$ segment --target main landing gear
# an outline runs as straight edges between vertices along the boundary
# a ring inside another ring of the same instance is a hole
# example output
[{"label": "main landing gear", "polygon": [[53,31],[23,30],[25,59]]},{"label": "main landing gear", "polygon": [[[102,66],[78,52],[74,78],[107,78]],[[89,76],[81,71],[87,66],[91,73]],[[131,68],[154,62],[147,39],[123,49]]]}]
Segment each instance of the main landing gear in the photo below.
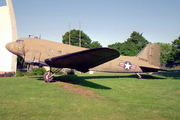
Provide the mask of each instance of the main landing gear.
[{"label": "main landing gear", "polygon": [[138,74],[140,73],[135,73],[137,74],[139,79],[143,78],[142,77],[142,76]]},{"label": "main landing gear", "polygon": [[54,71],[54,74],[51,70],[51,67],[50,70],[45,72],[43,76],[43,80],[44,79],[46,83],[51,82],[53,79],[55,74],[62,70],[64,68],[58,68],[58,69]]}]

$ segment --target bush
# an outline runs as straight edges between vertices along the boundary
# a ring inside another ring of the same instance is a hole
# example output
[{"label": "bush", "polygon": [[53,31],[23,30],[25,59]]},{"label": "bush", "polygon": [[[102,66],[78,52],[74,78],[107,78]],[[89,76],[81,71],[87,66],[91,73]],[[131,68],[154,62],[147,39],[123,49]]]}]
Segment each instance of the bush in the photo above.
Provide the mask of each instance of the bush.
[{"label": "bush", "polygon": [[17,70],[16,75],[16,76],[20,77],[24,75],[23,74],[20,70]]},{"label": "bush", "polygon": [[15,75],[15,73],[11,72],[5,72],[4,75],[6,77],[11,77]]},{"label": "bush", "polygon": [[[30,74],[29,72],[23,73],[19,70],[17,70],[16,75],[17,76],[33,76],[31,75],[35,76],[38,75],[42,75],[46,72],[45,68],[41,67],[43,68],[35,69],[33,67]],[[66,70],[67,75],[74,75],[75,72],[73,71],[75,70],[69,69]],[[55,74],[59,75],[63,75],[66,73],[62,71],[59,71],[59,72]],[[54,72],[56,71],[56,68],[52,68],[51,71]],[[8,76],[10,74],[11,76],[11,73],[8,73]]]},{"label": "bush", "polygon": [[27,72],[26,73],[25,71],[24,76],[31,76],[31,73]]},{"label": "bush", "polygon": [[4,77],[4,74],[0,74],[0,77]]},{"label": "bush", "polygon": [[71,69],[67,69],[66,71],[67,75],[74,75],[75,74],[75,70]]},{"label": "bush", "polygon": [[59,73],[55,73],[58,75],[62,75],[66,74],[62,71],[57,72]]},{"label": "bush", "polygon": [[40,69],[32,69],[31,74],[32,75],[42,75],[47,71],[43,68],[38,68]]},{"label": "bush", "polygon": [[[55,74],[60,75],[64,75],[65,74],[62,70],[57,73]],[[59,68],[51,68],[51,70],[53,73]]]}]

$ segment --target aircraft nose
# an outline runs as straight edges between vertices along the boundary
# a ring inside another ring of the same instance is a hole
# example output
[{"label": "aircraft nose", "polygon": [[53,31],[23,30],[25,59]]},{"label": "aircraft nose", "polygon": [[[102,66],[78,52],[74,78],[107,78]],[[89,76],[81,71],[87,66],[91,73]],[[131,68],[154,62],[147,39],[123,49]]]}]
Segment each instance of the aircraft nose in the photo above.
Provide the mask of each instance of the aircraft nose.
[{"label": "aircraft nose", "polygon": [[10,51],[10,46],[12,46],[12,43],[7,43],[5,47],[6,47],[6,49]]},{"label": "aircraft nose", "polygon": [[6,47],[7,50],[16,55],[21,56],[25,54],[23,54],[24,52],[23,45],[15,42],[9,42],[11,43],[7,43],[5,47]]}]

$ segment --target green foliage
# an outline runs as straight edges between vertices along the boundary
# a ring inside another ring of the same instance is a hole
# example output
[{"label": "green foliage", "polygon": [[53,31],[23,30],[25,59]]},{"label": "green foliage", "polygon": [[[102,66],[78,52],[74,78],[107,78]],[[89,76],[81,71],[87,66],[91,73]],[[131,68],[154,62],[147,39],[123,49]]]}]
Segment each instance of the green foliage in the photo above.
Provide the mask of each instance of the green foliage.
[{"label": "green foliage", "polygon": [[102,45],[97,41],[93,41],[90,45],[89,47],[90,49],[97,48],[102,48]]},{"label": "green foliage", "polygon": [[17,76],[19,77],[24,76],[30,76],[34,75],[32,76],[37,75],[42,75],[47,71],[43,68],[38,68],[40,69],[32,69],[31,73],[27,72],[23,73],[19,70],[17,70],[16,75]]},{"label": "green foliage", "polygon": [[169,56],[168,57],[168,64],[169,66],[173,66],[176,65],[174,66],[180,65],[180,38],[179,36],[177,40],[176,38],[173,42],[172,40],[172,50]]},{"label": "green foliage", "polygon": [[[17,56],[17,65],[20,66],[22,65],[23,58],[19,56]],[[27,67],[27,63],[23,62],[23,67]]]},{"label": "green foliage", "polygon": [[144,49],[144,45],[145,47],[149,42],[141,35],[144,33],[141,33],[141,34],[135,31],[133,31],[133,34],[132,32],[130,38],[127,39],[127,43],[128,42],[134,43],[138,50],[139,52],[143,47]]},{"label": "green foliage", "polygon": [[29,76],[33,75],[29,72],[26,72],[22,74],[25,76]]},{"label": "green foliage", "polygon": [[[71,41],[70,40],[71,45],[78,46],[79,46],[79,32],[81,31],[77,30],[74,29],[70,31],[70,35]],[[86,35],[82,30],[81,33],[81,47],[89,48],[90,43],[91,45],[91,40],[88,35]],[[62,36],[63,40],[61,41],[65,44],[69,44],[69,32],[66,32],[65,35]]]},{"label": "green foliage", "polygon": [[47,71],[43,68],[38,68],[40,69],[32,69],[31,74],[32,75],[42,75]]},{"label": "green foliage", "polygon": [[75,74],[75,70],[73,69],[66,69],[67,76],[68,75],[74,75]]},{"label": "green foliage", "polygon": [[110,45],[107,46],[110,48],[112,48],[117,50],[122,55],[129,56],[133,56],[137,55],[140,50],[141,52],[141,49],[149,43],[142,35],[142,32],[141,34],[137,32],[133,31],[135,32],[131,33],[130,38],[126,39],[128,40],[122,43],[117,43]]},{"label": "green foliage", "polygon": [[23,73],[19,70],[16,71],[16,76],[19,77],[23,76]]},{"label": "green foliage", "polygon": [[5,72],[4,75],[6,77],[12,77],[16,74],[13,72]]},{"label": "green foliage", "polygon": [[177,38],[179,39],[175,39],[172,43],[172,51],[174,55],[174,60],[176,64],[179,64],[180,62],[180,37]]},{"label": "green foliage", "polygon": [[170,54],[172,50],[172,45],[169,43],[165,43],[164,43],[159,42],[155,44],[158,44],[160,46],[161,50],[161,54],[160,58],[161,66],[163,66],[167,65],[167,61]]},{"label": "green foliage", "polygon": [[[58,71],[60,72],[56,73],[56,75],[62,75],[66,74],[62,71]],[[51,68],[51,71],[54,73],[57,69],[58,68]]]},{"label": "green foliage", "polygon": [[52,66],[51,71],[54,73],[56,70],[56,68],[53,68]]}]

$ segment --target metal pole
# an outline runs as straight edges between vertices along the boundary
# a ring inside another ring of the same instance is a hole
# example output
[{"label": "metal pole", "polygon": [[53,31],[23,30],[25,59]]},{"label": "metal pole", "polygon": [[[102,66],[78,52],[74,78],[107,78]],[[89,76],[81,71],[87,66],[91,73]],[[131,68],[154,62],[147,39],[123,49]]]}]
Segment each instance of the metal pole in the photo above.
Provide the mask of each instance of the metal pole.
[{"label": "metal pole", "polygon": [[81,47],[81,22],[79,22],[79,47]]},{"label": "metal pole", "polygon": [[71,40],[70,35],[70,22],[69,25],[69,46],[71,44],[70,41]]}]

